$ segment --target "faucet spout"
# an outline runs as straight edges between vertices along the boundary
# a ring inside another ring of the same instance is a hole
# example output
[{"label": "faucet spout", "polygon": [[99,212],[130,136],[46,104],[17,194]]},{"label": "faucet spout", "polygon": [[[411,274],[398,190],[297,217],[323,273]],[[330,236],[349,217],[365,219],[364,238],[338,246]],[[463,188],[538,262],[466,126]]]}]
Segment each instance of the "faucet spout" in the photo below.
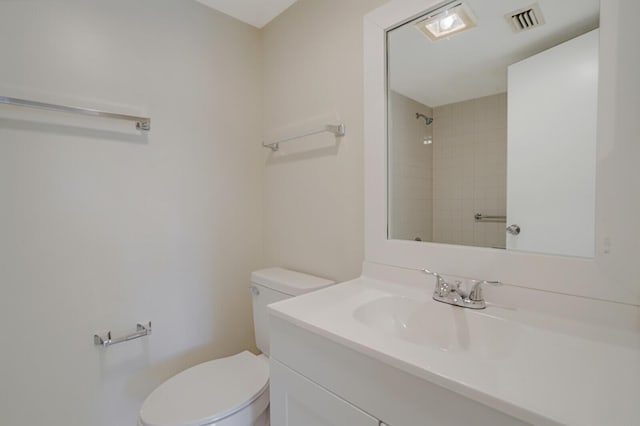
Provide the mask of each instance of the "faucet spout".
[{"label": "faucet spout", "polygon": [[482,301],[484,304],[484,299],[482,291],[482,285],[486,284],[490,285],[499,286],[503,284],[499,281],[493,281],[484,280],[480,281],[476,281],[473,285],[469,293],[467,298],[471,301],[478,302]]}]

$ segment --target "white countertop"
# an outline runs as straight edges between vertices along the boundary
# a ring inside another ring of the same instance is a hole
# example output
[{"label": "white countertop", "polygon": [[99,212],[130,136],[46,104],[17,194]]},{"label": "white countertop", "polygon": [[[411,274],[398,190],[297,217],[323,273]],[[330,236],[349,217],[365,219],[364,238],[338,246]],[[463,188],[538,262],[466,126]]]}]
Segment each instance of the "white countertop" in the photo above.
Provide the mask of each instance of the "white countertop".
[{"label": "white countertop", "polygon": [[[363,277],[316,292],[270,305],[271,314],[407,372],[535,425],[625,425],[640,424],[637,407],[640,402],[640,333],[596,326],[511,307],[490,306],[481,311],[460,308],[432,301],[430,286],[418,288]],[[366,303],[390,297],[405,298],[437,318],[442,317],[442,325],[435,320],[424,323],[429,332],[448,339],[439,331],[446,330],[459,343],[452,345],[439,338],[432,341],[403,338],[368,325],[355,317],[354,312]]]}]

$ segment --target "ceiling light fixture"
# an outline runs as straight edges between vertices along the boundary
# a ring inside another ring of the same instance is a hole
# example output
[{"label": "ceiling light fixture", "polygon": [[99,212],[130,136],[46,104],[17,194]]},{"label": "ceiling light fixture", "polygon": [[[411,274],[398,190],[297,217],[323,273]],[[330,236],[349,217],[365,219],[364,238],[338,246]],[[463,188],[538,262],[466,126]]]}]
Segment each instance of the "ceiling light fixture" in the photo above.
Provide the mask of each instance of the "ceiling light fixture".
[{"label": "ceiling light fixture", "polygon": [[434,12],[424,19],[415,24],[416,28],[433,41],[437,41],[477,26],[473,13],[465,3],[459,2],[455,2],[447,6]]}]

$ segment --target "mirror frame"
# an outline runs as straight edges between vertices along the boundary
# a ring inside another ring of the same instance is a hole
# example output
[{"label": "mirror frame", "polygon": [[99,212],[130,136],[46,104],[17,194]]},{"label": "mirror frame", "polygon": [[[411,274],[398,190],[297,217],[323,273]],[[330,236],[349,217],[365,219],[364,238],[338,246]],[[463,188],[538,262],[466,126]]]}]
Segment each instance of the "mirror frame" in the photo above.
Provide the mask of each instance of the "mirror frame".
[{"label": "mirror frame", "polygon": [[386,32],[416,18],[444,3],[440,0],[392,0],[364,17],[364,94],[365,226],[365,262],[375,263],[417,270],[425,267],[448,275],[501,281],[508,285],[636,305],[640,305],[640,288],[637,277],[636,257],[640,250],[640,197],[623,196],[634,193],[634,182],[640,182],[640,168],[633,166],[639,150],[633,144],[640,130],[633,112],[640,92],[640,87],[635,78],[640,69],[640,55],[626,55],[640,35],[640,31],[624,22],[631,13],[628,9],[640,9],[632,0],[601,0],[600,25],[598,136],[596,177],[596,225],[595,258],[588,259],[500,250],[477,247],[387,239],[387,75]]}]

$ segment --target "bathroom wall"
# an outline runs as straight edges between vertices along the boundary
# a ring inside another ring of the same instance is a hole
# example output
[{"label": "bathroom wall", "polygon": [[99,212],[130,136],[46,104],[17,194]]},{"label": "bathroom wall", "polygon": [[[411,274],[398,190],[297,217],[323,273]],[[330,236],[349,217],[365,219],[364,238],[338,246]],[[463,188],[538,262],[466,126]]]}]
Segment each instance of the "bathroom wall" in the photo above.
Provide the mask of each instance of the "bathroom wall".
[{"label": "bathroom wall", "polygon": [[[133,425],[143,399],[163,380],[190,365],[253,347],[251,300],[247,290],[250,271],[261,266],[262,235],[261,54],[259,31],[190,0],[99,0],[18,1],[0,0],[0,94],[149,114],[153,130],[144,137],[118,123],[0,107],[0,336],[0,425],[42,424],[72,426]],[[93,334],[111,329],[116,336],[134,331],[137,322],[153,321],[153,335],[104,350],[93,345]],[[358,184],[347,183],[349,203],[361,206],[360,173],[346,172],[350,165],[341,160],[334,169]],[[357,86],[349,101],[359,105],[361,89],[359,70],[343,84]],[[361,211],[347,209],[348,225],[360,220]],[[356,137],[361,120],[359,111],[349,118]],[[360,157],[350,145],[346,158]],[[353,29],[354,42],[362,37],[359,29]],[[360,54],[349,52],[360,68]]]},{"label": "bathroom wall", "polygon": [[263,135],[267,140],[280,129],[294,125],[302,127],[322,116],[335,115],[345,122],[348,134],[337,143],[331,135],[325,134],[282,145],[279,154],[264,150],[264,195],[264,250],[266,263],[283,266],[340,280],[354,278],[360,274],[364,255],[363,216],[363,72],[362,23],[365,14],[383,4],[385,0],[300,0],[263,29],[264,76]]},{"label": "bathroom wall", "polygon": [[434,242],[505,248],[505,223],[475,222],[474,214],[506,216],[507,152],[507,94],[503,93],[442,106],[434,108],[433,181],[434,203],[435,207],[433,215]]},{"label": "bathroom wall", "polygon": [[433,201],[433,144],[424,144],[425,138],[432,138],[434,125],[427,126],[424,118],[416,119],[416,112],[433,118],[433,110],[429,107],[390,90],[389,97],[389,167],[389,238],[411,240],[418,238],[423,241],[432,241]]}]

